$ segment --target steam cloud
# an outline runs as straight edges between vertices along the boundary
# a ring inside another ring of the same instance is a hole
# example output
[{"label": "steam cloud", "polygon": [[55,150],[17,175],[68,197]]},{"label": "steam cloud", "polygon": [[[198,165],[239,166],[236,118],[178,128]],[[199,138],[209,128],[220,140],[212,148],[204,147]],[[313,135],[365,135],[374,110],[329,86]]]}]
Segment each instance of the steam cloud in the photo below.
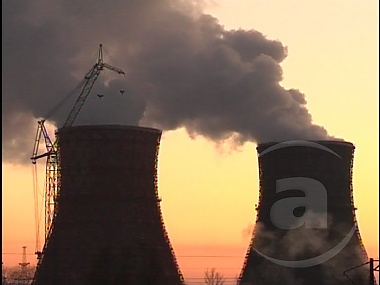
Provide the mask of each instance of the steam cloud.
[{"label": "steam cloud", "polygon": [[[278,231],[274,231],[268,228],[261,222],[256,222],[252,232],[253,248],[268,256],[282,260],[302,260],[314,257],[322,254],[326,252],[341,241],[349,230],[346,224],[334,221],[333,217],[329,215],[329,222],[328,231],[319,229],[307,229],[303,227],[284,232]],[[344,276],[343,272],[352,267],[352,260],[362,260],[363,253],[357,248],[353,248],[348,251],[343,251],[329,260],[319,265],[321,269],[320,273],[325,283],[323,284],[344,284],[349,280]],[[306,282],[300,273],[297,273],[297,269],[288,268],[268,262],[262,264],[256,260],[258,276],[257,284],[268,284],[270,281],[277,280],[285,285],[305,285]],[[364,284],[362,278],[367,275],[369,269],[367,265],[349,274],[350,278],[358,284]],[[253,227],[250,225],[242,231],[244,232]],[[323,219],[316,214],[315,219]],[[255,251],[251,251],[250,254],[256,255]],[[331,236],[336,236],[332,241]]]},{"label": "steam cloud", "polygon": [[[103,42],[105,50],[105,61],[126,71],[125,78],[110,74],[100,78],[94,87],[94,91],[105,95],[102,99],[90,94],[75,124],[119,123],[155,127],[170,131],[184,126],[190,135],[200,135],[217,142],[233,136],[237,143],[272,141],[294,139],[331,139],[325,129],[312,123],[312,119],[306,107],[305,97],[298,89],[286,89],[280,85],[282,78],[282,70],[280,63],[287,57],[287,49],[278,41],[268,39],[256,30],[227,30],[212,16],[202,13],[201,1],[160,0],[66,1],[3,1],[3,160],[24,161],[30,155],[37,118],[44,117],[78,82],[90,68],[98,45]],[[57,127],[61,127],[74,102],[73,100],[50,118]],[[119,89],[125,89],[125,94],[121,95]]]}]

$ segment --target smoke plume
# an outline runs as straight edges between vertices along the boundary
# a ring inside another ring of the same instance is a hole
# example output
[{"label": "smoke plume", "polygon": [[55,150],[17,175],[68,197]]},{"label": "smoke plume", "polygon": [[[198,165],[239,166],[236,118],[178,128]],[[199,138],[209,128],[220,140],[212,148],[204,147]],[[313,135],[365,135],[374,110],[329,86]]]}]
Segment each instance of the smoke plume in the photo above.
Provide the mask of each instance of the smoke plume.
[{"label": "smoke plume", "polygon": [[[32,147],[37,118],[42,118],[67,94],[73,89],[91,67],[99,43],[104,44],[104,61],[125,71],[126,76],[119,76],[108,71],[98,79],[75,124],[100,124],[105,123],[147,126],[170,130],[185,127],[191,136],[201,135],[213,141],[219,141],[234,136],[236,142],[242,144],[247,141],[260,142],[295,139],[330,139],[324,128],[313,124],[311,116],[306,107],[305,95],[297,89],[287,89],[281,86],[282,70],[280,63],[287,57],[287,50],[280,41],[268,39],[257,30],[227,30],[213,17],[202,12],[201,1],[162,0],[110,1],[72,1],[21,0],[3,2],[3,159],[10,161],[25,161]],[[76,95],[48,119],[58,127],[62,125],[74,103]],[[124,96],[119,93],[121,89],[125,90]],[[105,95],[101,100],[96,94]]]},{"label": "smoke plume", "polygon": [[[321,255],[328,251],[342,240],[347,232],[350,225],[335,221],[333,217],[329,214],[329,225],[327,229],[310,229],[303,227],[283,232],[267,228],[262,222],[256,222],[252,235],[252,246],[251,255],[256,255],[254,249],[270,257],[281,260],[303,260]],[[322,269],[319,275],[323,276],[324,284],[346,284],[349,279],[342,273],[346,270],[353,267],[352,260],[361,260],[363,256],[363,252],[357,248],[351,248],[350,250],[344,251],[340,251],[332,258],[318,265]],[[255,269],[262,280],[257,280],[258,284],[268,284],[274,280],[282,280],[280,284],[292,285],[299,284],[301,285],[306,284],[305,277],[297,271],[297,268],[287,268],[271,262],[262,263],[256,260],[258,265]],[[350,278],[359,284],[364,284],[362,279],[369,270],[368,265],[349,273]],[[315,215],[314,219],[322,219],[322,218]],[[311,267],[311,271],[316,270]],[[308,270],[307,268],[301,270]]]}]

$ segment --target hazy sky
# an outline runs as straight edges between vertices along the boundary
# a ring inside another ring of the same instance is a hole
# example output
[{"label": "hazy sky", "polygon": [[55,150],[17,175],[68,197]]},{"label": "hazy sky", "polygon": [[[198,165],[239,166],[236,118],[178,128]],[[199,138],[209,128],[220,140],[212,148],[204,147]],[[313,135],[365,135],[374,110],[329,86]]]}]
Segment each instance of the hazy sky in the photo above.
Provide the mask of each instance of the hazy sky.
[{"label": "hazy sky", "polygon": [[[356,144],[354,168],[354,193],[359,225],[365,245],[371,256],[377,256],[378,246],[378,2],[369,0],[355,1],[278,0],[270,1],[199,1],[192,5],[187,1],[164,0],[110,1],[67,1],[60,3],[40,0],[3,2],[3,245],[3,253],[21,252],[21,246],[26,245],[31,254],[34,250],[34,201],[29,157],[32,150],[37,118],[45,116],[57,102],[72,90],[91,66],[99,43],[104,45],[105,61],[126,71],[121,78],[105,71],[94,87],[94,94],[101,93],[105,95],[101,101],[95,96],[89,97],[78,118],[78,124],[122,123],[157,127],[165,130],[161,144],[159,160],[159,185],[165,222],[184,275],[201,275],[205,268],[216,267],[232,278],[239,273],[255,219],[254,205],[257,201],[258,181],[255,143],[269,140],[340,138]],[[74,102],[69,102],[50,119],[60,125]],[[4,263],[19,263],[20,255],[3,254]],[[211,258],[197,257],[201,255],[221,255],[230,257]],[[120,96],[119,89],[125,89],[128,96]],[[43,164],[39,168],[43,182]]]}]

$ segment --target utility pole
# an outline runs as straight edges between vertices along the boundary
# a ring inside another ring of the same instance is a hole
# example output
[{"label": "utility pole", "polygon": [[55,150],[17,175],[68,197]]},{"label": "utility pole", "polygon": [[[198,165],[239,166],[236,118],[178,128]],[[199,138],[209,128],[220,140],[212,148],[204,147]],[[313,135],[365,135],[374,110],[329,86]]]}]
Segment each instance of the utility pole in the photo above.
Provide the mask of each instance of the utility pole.
[{"label": "utility pole", "polygon": [[370,285],[375,285],[375,281],[374,270],[375,272],[374,265],[374,259],[372,258],[370,258],[370,264],[369,262],[370,266]]},{"label": "utility pole", "polygon": [[23,246],[22,261],[22,262],[18,264],[21,266],[21,274],[20,278],[23,284],[27,284],[28,282],[28,273],[27,266],[31,263],[27,262],[26,255],[26,246]]},{"label": "utility pole", "polygon": [[344,271],[343,274],[353,283],[351,284],[355,284],[355,283],[347,274],[347,272],[369,264],[369,285],[376,285],[375,276],[374,272],[377,271],[378,273],[379,269],[379,265],[378,264],[375,268],[374,264],[375,262],[379,262],[379,260],[378,259],[370,258],[369,261],[366,262],[362,264],[351,268]]}]

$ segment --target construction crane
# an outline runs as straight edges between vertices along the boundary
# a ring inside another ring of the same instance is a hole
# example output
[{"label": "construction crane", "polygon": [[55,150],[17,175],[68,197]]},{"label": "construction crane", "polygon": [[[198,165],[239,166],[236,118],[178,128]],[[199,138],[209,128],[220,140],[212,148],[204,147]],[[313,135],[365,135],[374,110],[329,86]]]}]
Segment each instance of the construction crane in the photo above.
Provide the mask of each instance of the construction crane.
[{"label": "construction crane", "polygon": [[[45,180],[44,205],[45,207],[45,246],[45,247],[52,229],[54,217],[56,216],[58,207],[57,202],[57,198],[59,194],[60,186],[60,166],[58,146],[58,140],[52,141],[45,126],[45,122],[63,103],[67,98],[66,96],[46,117],[38,121],[38,125],[34,143],[33,151],[31,159],[33,164],[35,167],[35,181],[37,176],[36,163],[38,159],[46,157]],[[102,44],[100,44],[96,63],[92,67],[78,86],[78,87],[83,86],[80,91],[75,103],[61,129],[72,126],[80,111],[84,104],[101,72],[105,68],[120,74],[125,74],[123,70],[112,66],[103,61],[103,55]],[[38,260],[41,260],[44,250],[39,251],[39,235],[37,232],[36,241],[36,252]],[[42,139],[42,137],[45,145],[46,152],[42,154],[38,154]],[[33,186],[38,187],[36,182],[35,182]]]}]

